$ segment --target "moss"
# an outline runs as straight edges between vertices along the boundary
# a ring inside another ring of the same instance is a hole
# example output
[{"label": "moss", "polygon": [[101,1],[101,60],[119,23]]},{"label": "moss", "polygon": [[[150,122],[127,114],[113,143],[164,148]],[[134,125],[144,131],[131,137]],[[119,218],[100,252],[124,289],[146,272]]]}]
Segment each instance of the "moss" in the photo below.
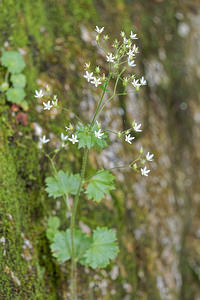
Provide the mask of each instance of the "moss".
[{"label": "moss", "polygon": [[[149,1],[141,1],[133,5],[131,1],[116,0],[112,2],[85,0],[78,1],[72,0],[49,0],[21,1],[7,0],[5,6],[4,1],[0,2],[1,44],[8,40],[12,49],[23,48],[26,52],[27,97],[30,107],[28,114],[30,122],[38,122],[49,132],[60,134],[64,124],[69,121],[69,117],[64,114],[60,114],[50,123],[48,114],[40,115],[35,111],[35,103],[33,99],[33,93],[38,78],[52,85],[58,93],[60,102],[78,112],[79,99],[83,96],[82,87],[84,83],[81,75],[83,71],[81,66],[84,62],[82,57],[89,57],[95,61],[94,48],[85,44],[80,37],[80,24],[93,28],[96,24],[105,25],[114,37],[123,28],[127,31],[132,28],[134,22],[143,34],[142,43],[146,59],[157,53],[159,42],[165,34],[173,33],[176,27],[174,12],[167,4],[151,5]],[[1,237],[5,235],[6,241],[5,247],[1,247],[0,254],[1,275],[0,284],[0,297],[6,300],[13,299],[63,299],[68,287],[66,268],[64,273],[51,256],[48,242],[45,236],[45,218],[55,212],[55,201],[48,199],[44,191],[44,177],[51,172],[46,159],[38,153],[35,136],[30,126],[26,127],[18,124],[11,115],[10,106],[2,95],[1,97],[0,158],[1,165],[0,174],[0,217]],[[127,208],[127,200],[130,196],[129,187],[133,185],[133,177],[127,175],[126,180],[127,189],[123,186],[119,185],[120,192],[114,192],[112,196],[113,201],[109,209],[103,202],[100,209],[85,199],[80,206],[81,220],[92,228],[103,225],[117,229],[120,246],[120,253],[116,262],[120,267],[120,276],[112,283],[109,278],[109,290],[104,299],[121,299],[127,295],[122,284],[129,281],[132,288],[132,299],[141,299],[137,291],[143,291],[144,299],[160,299],[156,286],[154,269],[155,259],[152,253],[155,247],[154,243],[146,236],[140,241],[134,240],[133,229],[146,222],[149,212],[139,208],[132,195],[131,208]],[[80,168],[81,154],[73,151],[62,151],[57,161],[58,165],[63,169],[70,169],[75,172]],[[93,299],[99,297],[99,292],[88,291],[88,283],[95,276],[92,270],[88,276],[81,268],[79,274],[80,290],[84,292],[83,299]],[[164,26],[157,31],[152,15],[165,16]],[[62,228],[66,227],[65,207],[61,204],[61,210],[56,212],[62,219]],[[170,62],[171,56],[165,66],[168,73],[173,74],[173,66]],[[33,248],[22,249],[25,238],[31,241]],[[138,274],[141,269],[145,272],[145,279],[140,279]],[[113,287],[118,293],[113,297],[110,293]],[[11,272],[20,280],[21,286],[18,285]],[[0,71],[3,79],[5,71],[2,67]],[[64,87],[67,84],[71,87],[67,92]],[[74,161],[72,153],[78,157],[78,161]],[[161,96],[167,91],[162,89]],[[25,260],[30,256],[32,260]],[[25,254],[25,259],[20,254]],[[173,92],[173,84],[170,91]],[[152,14],[148,17],[150,10]]]}]

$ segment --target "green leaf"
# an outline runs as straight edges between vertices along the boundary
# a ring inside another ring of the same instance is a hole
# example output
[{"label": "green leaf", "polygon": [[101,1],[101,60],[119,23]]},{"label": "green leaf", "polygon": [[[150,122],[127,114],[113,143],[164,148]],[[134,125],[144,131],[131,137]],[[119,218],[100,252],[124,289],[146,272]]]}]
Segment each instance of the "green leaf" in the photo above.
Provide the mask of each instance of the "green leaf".
[{"label": "green leaf", "polygon": [[60,219],[58,217],[54,216],[55,217],[50,217],[48,220],[48,227],[46,231],[46,235],[48,239],[49,239],[52,243],[55,235],[58,231],[58,229],[60,225]]},{"label": "green leaf", "polygon": [[106,193],[109,194],[109,191],[114,189],[114,187],[113,183],[114,177],[108,170],[103,170],[98,171],[91,179],[86,189],[86,193],[88,194],[88,198],[91,199],[93,198],[95,202],[100,202]]},{"label": "green leaf", "polygon": [[103,268],[107,266],[110,262],[110,259],[114,259],[118,253],[119,251],[118,244],[117,246],[116,239],[116,235],[114,231],[106,228],[105,227],[101,228],[98,227],[97,229],[93,231],[93,238],[92,243],[90,247],[86,252],[84,256],[85,256],[86,260],[86,265],[88,265],[94,269],[99,268]]},{"label": "green leaf", "polygon": [[28,105],[27,101],[24,100],[20,102],[20,106],[26,111],[27,111],[29,106]]},{"label": "green leaf", "polygon": [[13,83],[14,87],[24,88],[26,84],[26,79],[25,75],[21,74],[13,74],[11,77],[11,82]]},{"label": "green leaf", "polygon": [[15,73],[19,73],[24,69],[25,65],[25,63],[22,57],[18,52],[14,51],[6,51],[2,53],[1,62],[3,66],[7,67],[9,72],[14,74]]},{"label": "green leaf", "polygon": [[0,86],[0,91],[3,92],[7,91],[9,87],[9,84],[7,82],[3,82]]},{"label": "green leaf", "polygon": [[[54,257],[56,257],[59,262],[64,262],[68,261],[71,257],[71,237],[70,228],[65,231],[61,231],[55,234],[54,240],[51,246],[51,249],[53,253]],[[84,264],[85,259],[84,255],[91,244],[91,238],[88,237],[79,230],[75,230],[74,237],[75,258],[79,263]]]},{"label": "green leaf", "polygon": [[92,131],[94,135],[95,140],[94,138],[95,145],[96,145],[101,148],[105,148],[107,145],[106,140],[107,136],[107,135],[104,131],[103,137],[102,135],[100,139],[96,137],[95,136],[95,131],[98,131],[100,129],[97,124],[96,122],[92,128]]},{"label": "green leaf", "polygon": [[7,99],[8,101],[21,104],[21,103],[23,100],[25,96],[25,93],[23,89],[21,88],[9,88],[6,92]]},{"label": "green leaf", "polygon": [[107,136],[104,132],[104,135],[100,139],[96,137],[95,136],[95,131],[98,131],[99,129],[96,123],[91,130],[89,129],[90,125],[89,123],[88,126],[83,126],[79,125],[79,127],[76,133],[79,140],[79,144],[78,147],[79,149],[85,147],[85,146],[89,149],[90,149],[96,145],[101,148],[104,148],[107,144],[105,140],[107,137]]},{"label": "green leaf", "polygon": [[65,195],[69,194],[76,195],[79,186],[80,180],[80,175],[78,174],[75,175],[66,173],[64,171],[60,170],[57,175],[56,177],[47,177],[45,181],[47,186],[45,190],[46,190],[50,197],[52,197],[51,196],[55,198]]},{"label": "green leaf", "polygon": [[77,136],[79,140],[78,149],[82,148],[83,147],[87,146],[88,150],[89,149],[94,146],[95,141],[94,140],[94,136],[92,132],[90,130],[89,132],[89,127],[86,126],[86,127],[79,125],[79,127],[77,131]]},{"label": "green leaf", "polygon": [[88,149],[91,149],[92,146],[94,146],[94,139],[91,132],[79,132],[77,136],[78,136],[79,142],[78,149],[83,148],[81,147],[87,146]]}]

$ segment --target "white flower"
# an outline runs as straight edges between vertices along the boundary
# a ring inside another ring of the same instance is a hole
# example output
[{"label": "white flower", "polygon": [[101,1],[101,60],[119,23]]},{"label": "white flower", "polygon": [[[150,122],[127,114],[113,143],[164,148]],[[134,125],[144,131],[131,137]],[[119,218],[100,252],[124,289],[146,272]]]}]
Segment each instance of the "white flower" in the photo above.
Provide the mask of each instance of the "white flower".
[{"label": "white flower", "polygon": [[45,95],[44,94],[42,90],[41,88],[39,91],[35,90],[35,96],[33,97],[37,98],[41,98]]},{"label": "white flower", "polygon": [[134,60],[132,60],[128,59],[128,65],[132,67],[135,67],[136,65]]},{"label": "white flower", "polygon": [[134,43],[132,50],[134,53],[138,53],[139,52],[138,48]]},{"label": "white flower", "polygon": [[142,85],[146,85],[147,83],[143,76],[142,77],[140,80],[140,84]]},{"label": "white flower", "polygon": [[131,30],[130,38],[133,39],[138,39],[137,36],[137,34],[134,34]]},{"label": "white flower", "polygon": [[86,78],[89,83],[93,78],[93,72],[89,73],[87,70],[86,73],[84,76],[84,78]]},{"label": "white flower", "polygon": [[58,102],[58,100],[57,95],[54,95],[52,102],[53,107],[54,106],[57,106]]},{"label": "white flower", "polygon": [[128,44],[129,41],[125,36],[124,39],[123,39],[125,44]]},{"label": "white flower", "polygon": [[103,131],[102,133],[100,128],[98,131],[95,131],[95,137],[97,137],[98,139],[102,139],[100,138],[104,135]]},{"label": "white flower", "polygon": [[48,103],[43,102],[44,108],[44,110],[49,110],[53,107],[50,103],[50,101],[46,102]]},{"label": "white flower", "polygon": [[46,138],[45,134],[42,138],[40,138],[41,143],[44,144],[48,143],[50,140],[51,139],[46,139]]},{"label": "white flower", "polygon": [[115,58],[111,52],[110,54],[106,56],[107,60],[107,62],[109,62],[113,63],[114,62],[114,58]]},{"label": "white flower", "polygon": [[139,83],[139,79],[136,80],[135,78],[132,83],[132,85],[136,88],[140,87],[141,84]]},{"label": "white flower", "polygon": [[140,130],[141,124],[137,124],[136,121],[133,127],[133,129],[137,132],[142,132],[141,128]]},{"label": "white flower", "polygon": [[78,142],[77,135],[72,134],[72,137],[68,139],[74,144]]},{"label": "white flower", "polygon": [[150,154],[149,151],[146,155],[147,162],[148,161],[153,161],[154,154]]},{"label": "white flower", "polygon": [[146,167],[146,166],[143,168],[141,168],[141,174],[144,176],[148,176],[148,174],[150,171],[151,170],[147,170]]},{"label": "white flower", "polygon": [[130,144],[132,144],[132,140],[136,138],[135,137],[131,137],[131,135],[129,134],[125,136],[125,141],[129,143]]},{"label": "white flower", "polygon": [[66,141],[68,139],[68,135],[65,136],[62,132],[61,134],[61,139],[62,141]]},{"label": "white flower", "polygon": [[93,77],[93,81],[90,82],[95,85],[97,87],[99,87],[97,86],[101,84],[100,78]]},{"label": "white flower", "polygon": [[100,28],[97,26],[96,27],[96,31],[99,35],[100,34],[104,31],[104,27]]},{"label": "white flower", "polygon": [[127,52],[127,54],[129,57],[129,59],[135,56],[134,51],[133,50],[129,50],[129,52]]}]

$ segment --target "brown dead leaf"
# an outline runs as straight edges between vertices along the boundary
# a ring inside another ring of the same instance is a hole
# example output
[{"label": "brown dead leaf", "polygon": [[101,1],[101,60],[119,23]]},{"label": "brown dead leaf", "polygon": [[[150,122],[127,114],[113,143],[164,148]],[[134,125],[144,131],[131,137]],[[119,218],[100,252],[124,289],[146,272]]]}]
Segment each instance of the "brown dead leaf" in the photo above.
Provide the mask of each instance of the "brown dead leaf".
[{"label": "brown dead leaf", "polygon": [[27,113],[21,112],[19,112],[15,117],[18,122],[23,125],[26,126],[28,125],[28,117]]},{"label": "brown dead leaf", "polygon": [[19,110],[19,106],[15,104],[14,103],[11,107],[11,111],[14,112],[20,111]]}]

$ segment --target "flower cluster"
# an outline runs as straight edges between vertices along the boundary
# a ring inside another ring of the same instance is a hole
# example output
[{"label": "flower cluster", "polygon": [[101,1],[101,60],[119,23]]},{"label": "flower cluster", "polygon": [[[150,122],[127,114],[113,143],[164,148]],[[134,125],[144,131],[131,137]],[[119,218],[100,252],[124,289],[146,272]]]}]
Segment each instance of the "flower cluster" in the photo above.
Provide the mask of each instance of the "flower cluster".
[{"label": "flower cluster", "polygon": [[[92,70],[90,63],[85,63],[85,73],[83,76],[87,81],[97,87],[103,83],[106,89],[110,79],[116,79],[116,85],[120,80],[125,87],[130,83],[137,93],[141,87],[146,85],[147,83],[144,76],[138,78],[135,74],[130,74],[130,67],[136,67],[136,56],[139,52],[139,47],[133,42],[138,39],[137,34],[132,31],[128,38],[124,32],[121,32],[121,40],[115,39],[112,46],[114,48],[113,53],[104,49],[110,49],[105,44],[110,37],[107,35],[102,36],[105,28],[96,26],[96,41],[99,46],[104,52],[105,56],[105,60],[109,65],[109,70],[107,75],[101,73],[100,66],[95,66]],[[61,134],[61,146],[64,148],[67,142],[71,142],[73,145],[77,143],[80,148],[85,145],[89,148],[100,142],[100,141],[104,142],[107,136],[101,128],[101,124],[95,119],[93,120],[96,124],[94,128],[94,123],[84,126],[80,125],[74,126],[71,123],[65,127],[68,135]],[[141,124],[134,121],[131,128],[122,132],[116,133],[119,138],[130,144],[132,144],[136,137],[135,134],[142,132]],[[137,164],[138,160],[141,164],[140,171],[143,176],[148,176],[150,171],[144,165],[146,161],[151,162],[154,155],[148,152],[142,159],[143,149],[142,149],[137,159],[130,164],[130,167],[136,171],[140,170]],[[52,100],[47,99],[47,102],[43,102],[44,110],[51,110],[52,107],[58,107],[58,100],[56,95],[54,95]],[[43,90],[35,91],[35,97],[40,99],[46,96],[50,90],[47,85],[45,93]],[[42,144],[46,144],[51,140],[43,136],[40,140]],[[107,102],[116,95],[117,95],[115,90],[113,95],[110,95],[110,98],[99,108],[102,110]],[[96,112],[98,117],[99,110],[97,110]],[[128,95],[128,92],[123,93]]]},{"label": "flower cluster", "polygon": [[[122,80],[124,86],[127,86],[130,82],[136,91],[139,91],[139,87],[146,85],[147,83],[143,76],[137,79],[135,75],[131,75],[125,76],[126,71],[131,67],[136,67],[136,56],[139,52],[139,48],[133,41],[138,39],[137,34],[132,31],[131,32],[128,38],[126,36],[124,32],[121,32],[121,36],[122,40],[120,42],[116,39],[112,45],[114,49],[113,53],[106,50],[104,50],[108,48],[104,43],[109,39],[108,35],[101,36],[104,31],[104,27],[101,28],[97,26],[96,27],[97,36],[96,34],[96,40],[99,46],[105,54],[105,58],[108,63],[113,76],[117,76],[121,72],[120,80]],[[100,75],[100,70],[98,66],[94,70],[90,70],[90,63],[86,63],[85,66],[86,72],[84,75],[85,79],[96,87],[102,84],[106,80],[105,74]],[[97,75],[95,76],[93,75],[96,70]]]},{"label": "flower cluster", "polygon": [[[132,144],[132,142],[135,138],[136,137],[131,134],[143,132],[142,131],[141,127],[142,125],[140,124],[135,121],[132,122],[132,127],[127,130],[120,132],[120,130],[117,134],[117,135],[121,140],[124,136],[125,142]],[[143,153],[143,148],[141,148],[139,154],[138,158],[133,161],[129,166],[132,168],[136,171],[138,171],[138,166],[136,162],[140,162],[142,167],[144,165],[146,161],[151,162],[153,161],[154,154],[150,154],[150,152],[147,153],[145,157],[142,157]],[[148,168],[145,166],[140,168],[141,174],[144,176],[148,176],[148,173],[151,171],[146,169]]]},{"label": "flower cluster", "polygon": [[[57,107],[58,103],[58,100],[57,95],[54,95],[52,100],[48,100],[47,102],[43,102],[44,110],[49,110],[53,107]],[[48,85],[46,87],[46,91],[44,92],[41,88],[38,92],[38,90],[35,90],[35,96],[33,97],[40,99],[46,96],[49,96],[49,92],[50,92]]]}]

